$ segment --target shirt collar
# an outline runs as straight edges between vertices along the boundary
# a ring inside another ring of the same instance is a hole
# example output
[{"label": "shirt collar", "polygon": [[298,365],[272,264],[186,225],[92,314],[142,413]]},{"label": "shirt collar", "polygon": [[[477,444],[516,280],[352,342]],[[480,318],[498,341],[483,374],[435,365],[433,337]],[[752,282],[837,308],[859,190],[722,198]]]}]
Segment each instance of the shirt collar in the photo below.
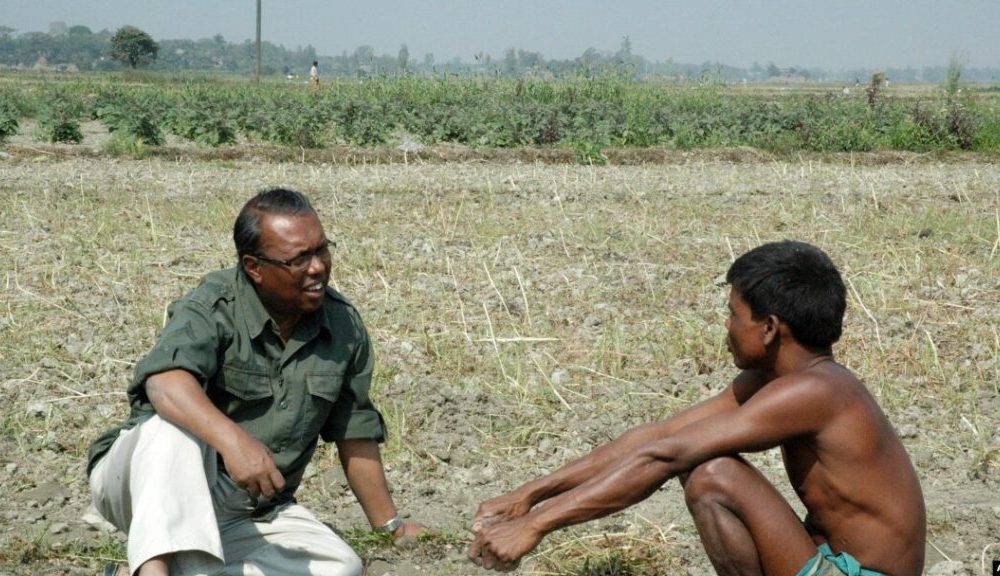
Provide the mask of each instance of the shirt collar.
[{"label": "shirt collar", "polygon": [[251,282],[242,268],[236,267],[237,281],[236,279],[238,305],[245,323],[247,331],[251,338],[257,338],[269,323],[274,324],[272,319],[260,300]]},{"label": "shirt collar", "polygon": [[[277,326],[264,306],[250,280],[241,268],[237,268],[237,296],[248,334],[255,340],[266,328],[276,330]],[[324,311],[325,307],[314,313],[301,318],[293,336],[302,333],[304,341],[312,340],[322,329],[329,335],[334,334],[330,319]]]}]

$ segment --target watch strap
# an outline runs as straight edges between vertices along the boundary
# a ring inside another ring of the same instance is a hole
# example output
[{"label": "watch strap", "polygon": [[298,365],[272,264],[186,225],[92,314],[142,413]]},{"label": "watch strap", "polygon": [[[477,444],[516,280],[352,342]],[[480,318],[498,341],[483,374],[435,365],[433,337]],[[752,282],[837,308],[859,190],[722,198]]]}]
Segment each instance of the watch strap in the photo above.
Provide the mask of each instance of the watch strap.
[{"label": "watch strap", "polygon": [[393,534],[402,526],[403,522],[399,515],[396,515],[385,523],[375,528],[374,527],[374,531],[384,533]]}]

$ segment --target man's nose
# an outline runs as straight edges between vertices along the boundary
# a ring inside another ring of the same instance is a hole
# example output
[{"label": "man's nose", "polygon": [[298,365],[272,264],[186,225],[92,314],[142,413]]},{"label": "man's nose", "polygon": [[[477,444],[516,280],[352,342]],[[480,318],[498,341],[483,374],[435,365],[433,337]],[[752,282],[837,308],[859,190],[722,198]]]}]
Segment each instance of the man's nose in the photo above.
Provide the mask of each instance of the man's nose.
[{"label": "man's nose", "polygon": [[322,257],[318,254],[311,255],[309,264],[307,268],[307,274],[325,273],[330,264]]}]

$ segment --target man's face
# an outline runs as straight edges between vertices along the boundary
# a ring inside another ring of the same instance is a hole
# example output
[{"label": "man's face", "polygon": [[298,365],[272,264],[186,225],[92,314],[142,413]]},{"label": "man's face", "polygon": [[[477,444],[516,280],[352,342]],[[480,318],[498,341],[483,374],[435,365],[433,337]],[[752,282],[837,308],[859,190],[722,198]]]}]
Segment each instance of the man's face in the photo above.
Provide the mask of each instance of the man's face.
[{"label": "man's face", "polygon": [[726,321],[727,335],[727,346],[737,367],[741,369],[754,368],[756,363],[766,355],[766,341],[765,334],[767,327],[766,319],[754,320],[749,306],[740,294],[735,288],[731,288],[728,301],[729,314]]},{"label": "man's face", "polygon": [[[249,258],[244,260],[247,271],[257,287],[262,302],[276,320],[294,319],[319,309],[325,296],[325,288],[329,279],[331,262],[324,230],[315,213],[294,215],[265,214],[261,220],[261,234],[258,255],[269,260]],[[304,254],[315,254],[304,269],[297,270],[271,260],[289,261]]]}]

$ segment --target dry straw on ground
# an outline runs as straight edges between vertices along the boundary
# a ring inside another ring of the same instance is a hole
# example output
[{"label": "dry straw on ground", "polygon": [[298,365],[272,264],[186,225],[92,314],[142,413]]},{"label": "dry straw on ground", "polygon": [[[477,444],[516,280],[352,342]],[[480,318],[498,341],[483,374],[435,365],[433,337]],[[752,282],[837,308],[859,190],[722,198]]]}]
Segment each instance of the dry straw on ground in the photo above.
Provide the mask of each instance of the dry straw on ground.
[{"label": "dry straw on ground", "polygon": [[[1,512],[0,574],[93,574],[104,558],[121,554],[120,535],[104,533],[83,521],[87,503],[82,456],[91,439],[126,413],[123,391],[133,362],[152,344],[167,303],[192,287],[203,272],[234,263],[229,233],[238,206],[252,193],[275,184],[299,189],[312,196],[337,247],[333,283],[360,307],[376,343],[379,365],[375,391],[393,431],[385,449],[391,484],[403,509],[443,532],[444,538],[409,551],[373,547],[368,558],[442,576],[476,573],[462,558],[465,529],[478,501],[549,470],[639,423],[665,416],[719,388],[735,374],[723,344],[724,291],[716,282],[735,255],[764,241],[793,237],[820,244],[840,264],[849,283],[850,307],[839,359],[862,376],[889,414],[913,455],[926,490],[930,525],[929,563],[956,559],[978,574],[981,556],[1000,534],[1000,438],[997,434],[1000,285],[1000,171],[990,162],[852,164],[851,159],[785,161],[694,155],[670,164],[601,167],[485,162],[448,164],[334,165],[248,160],[113,160],[24,154],[0,160],[0,259],[6,264],[0,300],[0,403],[0,479],[6,504]],[[701,572],[708,566],[673,483],[641,505],[606,520],[555,535],[521,566],[519,574]],[[331,449],[321,449],[301,492],[302,500],[343,531],[364,527],[363,518],[339,477]],[[753,459],[781,483],[780,456],[769,452]]]}]

